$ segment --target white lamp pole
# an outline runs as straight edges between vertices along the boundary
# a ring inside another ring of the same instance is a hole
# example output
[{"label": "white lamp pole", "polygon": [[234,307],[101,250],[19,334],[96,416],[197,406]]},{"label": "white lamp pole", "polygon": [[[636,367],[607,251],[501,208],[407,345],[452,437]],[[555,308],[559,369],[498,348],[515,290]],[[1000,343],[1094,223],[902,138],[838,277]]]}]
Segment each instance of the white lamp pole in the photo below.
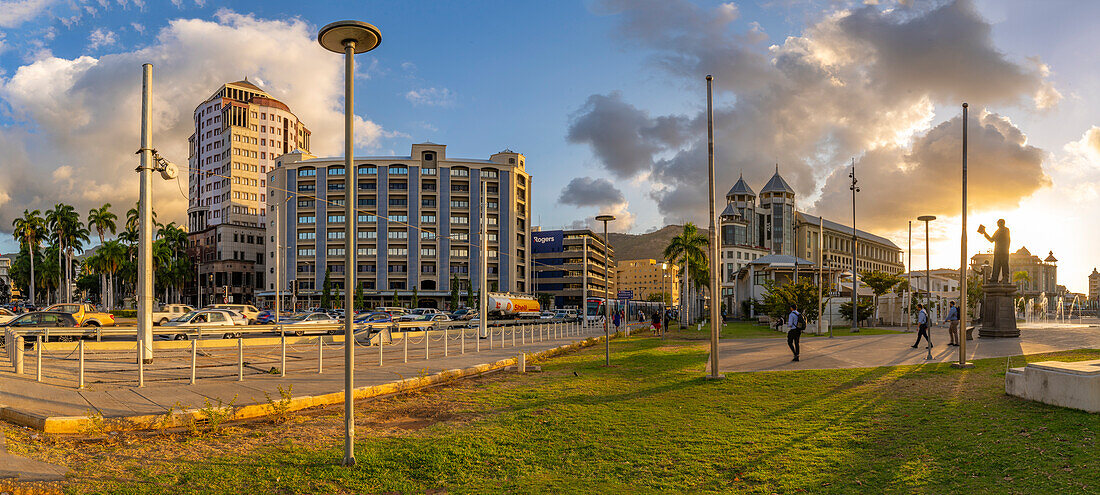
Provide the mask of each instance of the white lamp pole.
[{"label": "white lamp pole", "polygon": [[354,370],[354,304],[353,295],[357,271],[356,240],[356,202],[357,176],[353,158],[354,130],[353,126],[354,108],[354,55],[372,50],[380,44],[380,31],[373,25],[361,21],[345,20],[329,24],[322,28],[318,35],[318,41],[325,49],[337,53],[343,53],[345,58],[345,175],[350,183],[345,189],[345,280],[344,284],[345,306],[344,324],[345,370],[345,444],[343,466],[355,465],[354,448],[353,374]]}]

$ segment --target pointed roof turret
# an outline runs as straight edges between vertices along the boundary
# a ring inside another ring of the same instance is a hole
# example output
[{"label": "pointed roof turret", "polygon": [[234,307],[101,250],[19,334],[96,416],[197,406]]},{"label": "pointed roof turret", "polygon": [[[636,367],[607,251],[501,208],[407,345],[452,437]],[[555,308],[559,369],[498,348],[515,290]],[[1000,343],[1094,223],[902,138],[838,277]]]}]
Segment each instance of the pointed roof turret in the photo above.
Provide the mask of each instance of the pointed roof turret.
[{"label": "pointed roof turret", "polygon": [[1047,262],[1057,262],[1058,260],[1053,256],[1053,252],[1051,250],[1048,255],[1048,257],[1046,257],[1044,261]]},{"label": "pointed roof turret", "polygon": [[780,175],[778,169],[778,164],[776,164],[776,172],[761,191],[761,193],[776,192],[782,192],[794,194],[795,191],[789,185]]},{"label": "pointed roof turret", "polygon": [[754,191],[751,188],[744,180],[742,174],[737,181],[729,191],[726,196],[741,195],[747,195],[755,197],[756,195]]},{"label": "pointed roof turret", "polygon": [[1031,256],[1032,255],[1030,251],[1025,247],[1027,246],[1022,246],[1021,248],[1017,250],[1014,254],[1027,256]]}]

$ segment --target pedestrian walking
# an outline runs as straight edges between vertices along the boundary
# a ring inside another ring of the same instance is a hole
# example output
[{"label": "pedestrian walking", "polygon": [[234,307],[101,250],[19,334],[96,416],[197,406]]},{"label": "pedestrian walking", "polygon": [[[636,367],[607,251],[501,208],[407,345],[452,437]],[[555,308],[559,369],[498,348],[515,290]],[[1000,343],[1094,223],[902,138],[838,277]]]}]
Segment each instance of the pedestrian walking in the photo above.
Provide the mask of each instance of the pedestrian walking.
[{"label": "pedestrian walking", "polygon": [[794,304],[790,304],[790,312],[787,319],[788,330],[787,335],[787,342],[789,347],[793,354],[793,361],[799,361],[800,349],[800,338],[802,331],[807,327],[804,319],[800,312],[798,312]]},{"label": "pedestrian walking", "polygon": [[929,316],[927,311],[922,304],[918,304],[918,321],[919,329],[916,343],[911,347],[917,348],[920,342],[922,335],[927,341],[929,349],[933,346],[930,338],[929,329]]},{"label": "pedestrian walking", "polygon": [[954,301],[951,301],[947,317],[945,321],[950,324],[949,331],[950,341],[949,346],[959,346],[959,325],[960,319],[959,310]]},{"label": "pedestrian walking", "polygon": [[622,319],[621,315],[619,311],[615,311],[612,318],[612,322],[615,327],[616,332],[618,332],[622,321]]},{"label": "pedestrian walking", "polygon": [[655,335],[659,334],[661,330],[661,325],[662,325],[660,313],[659,311],[655,311],[652,315],[651,322],[651,327]]}]

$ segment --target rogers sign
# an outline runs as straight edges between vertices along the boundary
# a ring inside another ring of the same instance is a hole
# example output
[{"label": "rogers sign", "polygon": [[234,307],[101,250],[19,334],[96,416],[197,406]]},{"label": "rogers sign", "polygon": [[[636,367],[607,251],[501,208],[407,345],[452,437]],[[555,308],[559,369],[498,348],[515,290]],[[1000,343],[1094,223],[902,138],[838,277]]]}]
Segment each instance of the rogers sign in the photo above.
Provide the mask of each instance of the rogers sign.
[{"label": "rogers sign", "polygon": [[563,251],[563,231],[558,230],[554,231],[532,232],[532,251],[535,253],[550,253]]}]

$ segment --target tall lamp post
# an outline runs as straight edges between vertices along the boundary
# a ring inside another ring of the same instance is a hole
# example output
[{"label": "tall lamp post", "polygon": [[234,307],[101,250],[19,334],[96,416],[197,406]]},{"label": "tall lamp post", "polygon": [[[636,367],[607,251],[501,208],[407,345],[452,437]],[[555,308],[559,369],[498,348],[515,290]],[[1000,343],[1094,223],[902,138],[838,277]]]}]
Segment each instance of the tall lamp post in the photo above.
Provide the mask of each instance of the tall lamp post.
[{"label": "tall lamp post", "polygon": [[858,237],[856,226],[856,195],[861,189],[857,186],[858,180],[855,174],[855,166],[853,157],[852,162],[852,169],[849,175],[851,180],[850,187],[852,194],[853,211],[852,254],[852,325],[851,330],[854,334],[859,332],[858,313],[858,279],[857,256]]},{"label": "tall lamp post", "polygon": [[320,45],[330,51],[344,54],[345,60],[345,172],[352,186],[346,188],[345,209],[345,281],[344,285],[345,305],[344,337],[345,359],[345,446],[342,464],[349,467],[355,465],[354,448],[353,387],[354,355],[354,308],[353,293],[357,271],[356,240],[356,206],[357,172],[354,166],[353,152],[354,134],[353,124],[354,110],[354,55],[371,51],[381,43],[380,31],[374,26],[361,21],[343,20],[326,25],[320,30],[317,38]]},{"label": "tall lamp post", "polygon": [[610,366],[609,353],[609,327],[611,316],[610,312],[609,285],[610,246],[608,240],[608,235],[607,222],[615,220],[615,216],[607,214],[596,216],[595,220],[603,222],[604,230],[604,250],[605,278],[604,282],[605,288],[605,297],[604,299],[605,313],[604,327],[605,331],[605,365]]},{"label": "tall lamp post", "polygon": [[[667,316],[668,314],[668,307],[671,302],[671,282],[668,286],[669,291],[662,293],[662,305],[660,336],[663,339],[668,322]],[[661,263],[662,275],[662,280],[661,284],[663,292],[666,286],[665,281],[668,275],[667,271],[670,265],[666,262]],[[665,299],[665,294],[668,294],[668,303]]]},{"label": "tall lamp post", "polygon": [[907,279],[906,300],[905,304],[906,310],[906,332],[911,332],[912,308],[911,306],[912,296],[912,220],[908,220],[908,246]]},{"label": "tall lamp post", "polygon": [[959,359],[953,366],[959,368],[968,368],[974,365],[966,362],[966,328],[968,316],[967,241],[967,212],[968,208],[967,201],[968,186],[967,181],[967,159],[968,155],[967,140],[968,114],[968,103],[962,103],[963,119],[962,158],[962,203],[960,269],[959,338]]},{"label": "tall lamp post", "polygon": [[926,301],[926,306],[931,303],[930,278],[930,253],[929,230],[929,222],[936,219],[936,216],[932,215],[919,216],[917,220],[925,222],[926,228],[926,290],[928,299]]}]

